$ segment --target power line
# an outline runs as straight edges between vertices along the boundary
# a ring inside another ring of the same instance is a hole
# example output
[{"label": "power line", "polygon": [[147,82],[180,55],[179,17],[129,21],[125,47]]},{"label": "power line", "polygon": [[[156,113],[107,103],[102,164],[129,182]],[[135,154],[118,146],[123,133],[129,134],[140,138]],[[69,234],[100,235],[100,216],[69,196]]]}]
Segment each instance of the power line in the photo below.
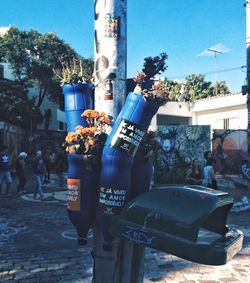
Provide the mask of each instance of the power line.
[{"label": "power line", "polygon": [[[236,70],[242,70],[244,73],[244,68],[246,68],[246,66],[242,66],[240,67],[236,67],[225,69],[215,71],[211,71],[204,73],[201,74],[208,75],[218,73],[223,73]],[[185,75],[168,78],[171,79],[180,79],[185,78],[190,75],[189,73],[189,75]]]}]

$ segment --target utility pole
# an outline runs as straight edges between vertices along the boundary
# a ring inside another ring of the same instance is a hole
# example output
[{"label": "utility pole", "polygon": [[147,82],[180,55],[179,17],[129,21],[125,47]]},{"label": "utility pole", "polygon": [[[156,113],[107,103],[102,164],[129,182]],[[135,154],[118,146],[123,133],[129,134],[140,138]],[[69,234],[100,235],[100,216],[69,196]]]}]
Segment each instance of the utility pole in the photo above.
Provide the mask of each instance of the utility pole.
[{"label": "utility pole", "polygon": [[95,109],[98,111],[103,111],[115,118],[117,117],[124,103],[126,95],[126,80],[127,58],[127,0],[95,0],[95,42],[94,46],[95,62]]},{"label": "utility pole", "polygon": [[[94,52],[95,56],[94,60],[95,82],[95,109],[100,112],[105,112],[116,119],[125,101],[126,95],[127,44],[127,0],[94,0],[95,26]],[[132,251],[128,248],[124,248],[124,241],[115,238],[112,250],[108,251],[102,250],[103,238],[101,232],[96,228],[93,229],[93,256],[94,260],[93,273],[93,283],[129,283],[131,279],[126,277],[130,275],[130,270],[125,269],[133,263],[127,260],[127,253],[131,257]]]},{"label": "utility pole", "polygon": [[247,83],[247,93],[248,97],[247,101],[248,111],[248,126],[250,123],[250,0],[246,0],[246,5],[245,3],[246,9],[246,39],[247,57],[247,79],[246,77]]}]

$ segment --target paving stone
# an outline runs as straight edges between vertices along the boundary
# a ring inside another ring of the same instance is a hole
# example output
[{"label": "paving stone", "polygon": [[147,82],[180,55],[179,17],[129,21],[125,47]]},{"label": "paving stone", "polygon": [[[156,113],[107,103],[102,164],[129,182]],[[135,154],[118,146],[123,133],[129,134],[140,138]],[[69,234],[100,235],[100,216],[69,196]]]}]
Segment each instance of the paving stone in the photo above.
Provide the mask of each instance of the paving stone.
[{"label": "paving stone", "polygon": [[[0,283],[4,277],[3,283],[7,282],[24,283],[90,283],[92,278],[93,259],[90,253],[92,249],[90,240],[88,245],[84,248],[77,246],[76,241],[65,238],[61,236],[64,231],[73,230],[72,226],[68,219],[66,209],[58,203],[49,203],[35,202],[27,201],[16,197],[4,200],[0,199],[1,217],[7,220],[10,227],[25,227],[25,233],[21,232],[4,240],[4,242],[0,242]],[[249,260],[250,252],[250,237],[246,236],[244,243],[244,247],[240,254],[227,264],[223,266],[209,266],[193,263],[165,253],[147,248],[145,256],[145,264],[144,283],[154,282],[165,283],[239,283],[248,283],[250,276],[250,264]],[[250,220],[250,212],[229,214],[229,223],[233,223],[236,228],[242,229],[246,235],[250,235],[249,218]],[[44,188],[49,192],[50,186]],[[53,191],[57,190],[56,186],[53,186]],[[15,208],[15,212],[13,215],[13,208]]]}]

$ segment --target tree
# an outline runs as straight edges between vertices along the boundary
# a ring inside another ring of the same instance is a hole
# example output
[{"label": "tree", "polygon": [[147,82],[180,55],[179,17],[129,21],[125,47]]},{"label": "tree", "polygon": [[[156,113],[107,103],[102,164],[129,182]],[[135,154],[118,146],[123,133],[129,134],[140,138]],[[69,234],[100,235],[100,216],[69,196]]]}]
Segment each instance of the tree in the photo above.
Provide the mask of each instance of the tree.
[{"label": "tree", "polygon": [[230,93],[228,86],[227,86],[225,81],[219,81],[215,83],[212,88],[213,88],[213,93],[216,97],[217,96],[228,94]]},{"label": "tree", "polygon": [[185,88],[188,94],[187,100],[192,101],[194,101],[200,99],[206,98],[213,95],[211,87],[213,83],[205,81],[205,75],[201,74],[197,75],[193,74],[187,77],[186,76],[185,87]]},{"label": "tree", "polygon": [[170,96],[171,101],[179,101],[180,99],[183,101],[190,101],[190,102],[201,99],[204,99],[208,97],[229,94],[230,92],[225,82],[225,81],[216,82],[214,86],[210,81],[205,81],[205,75],[201,74],[195,75],[197,74],[193,74],[186,77],[185,82],[181,83],[176,81],[167,80],[167,84],[169,88]]},{"label": "tree", "polygon": [[27,88],[22,84],[20,82],[7,80],[0,80],[0,120],[8,122],[17,126],[19,126],[25,129],[30,129],[30,121],[35,118],[38,123],[42,121],[43,117],[39,109],[35,107],[34,99],[29,99],[27,94],[28,92]]},{"label": "tree", "polygon": [[169,97],[171,101],[178,101],[181,93],[182,84],[177,81],[173,80],[166,80],[166,83],[169,89]]},{"label": "tree", "polygon": [[[52,33],[41,34],[35,30],[25,31],[21,31],[15,27],[11,27],[9,31],[2,37],[0,37],[0,60],[9,63],[13,74],[16,80],[27,86],[37,88],[36,107],[39,108],[43,101],[46,95],[49,99],[62,105],[63,101],[63,96],[59,81],[54,78],[53,69],[62,69],[61,63],[66,62],[71,63],[74,58],[81,58],[69,45],[59,38],[56,34]],[[94,70],[88,67],[93,66],[93,60],[89,59],[82,59],[86,65],[86,69],[89,71]]]}]

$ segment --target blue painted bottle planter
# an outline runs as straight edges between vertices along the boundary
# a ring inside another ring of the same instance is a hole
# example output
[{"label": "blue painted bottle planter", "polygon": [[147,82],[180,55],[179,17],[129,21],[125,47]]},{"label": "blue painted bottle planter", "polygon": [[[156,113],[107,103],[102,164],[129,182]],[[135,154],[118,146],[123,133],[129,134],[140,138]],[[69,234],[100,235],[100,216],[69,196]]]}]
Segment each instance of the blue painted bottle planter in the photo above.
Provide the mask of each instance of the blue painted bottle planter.
[{"label": "blue painted bottle planter", "polygon": [[75,127],[79,125],[86,127],[86,119],[85,117],[81,117],[82,112],[87,109],[93,109],[94,105],[93,93],[94,85],[91,83],[76,83],[78,84],[68,85],[64,85],[63,88],[65,108],[66,117],[67,125],[67,132],[73,132],[75,131]]},{"label": "blue painted bottle planter", "polygon": [[104,214],[113,215],[118,214],[124,206],[131,182],[131,169],[135,155],[144,135],[148,128],[153,117],[159,109],[159,105],[152,100],[148,99],[146,101],[142,95],[134,93],[129,93],[124,106],[121,111],[106,142],[102,156],[102,168],[100,180],[100,186],[99,211]]},{"label": "blue painted bottle planter", "polygon": [[119,214],[126,203],[129,200],[131,184],[131,169],[134,161],[134,157],[143,138],[143,137],[149,126],[153,117],[158,110],[160,105],[149,99],[146,101],[142,95],[134,93],[129,93],[124,106],[121,111],[114,125],[103,150],[102,159],[102,167],[100,179],[100,183],[97,218],[98,224],[103,233],[105,241],[109,241],[112,238],[108,231],[109,226],[110,216]]},{"label": "blue painted bottle planter", "polygon": [[83,245],[87,243],[87,234],[95,219],[96,204],[97,194],[99,182],[100,172],[100,168],[95,166],[92,170],[91,168],[86,160],[83,159],[83,155],[73,154],[68,154],[68,181],[67,179],[68,190],[67,209],[69,218],[76,230],[78,235],[78,243]]}]

